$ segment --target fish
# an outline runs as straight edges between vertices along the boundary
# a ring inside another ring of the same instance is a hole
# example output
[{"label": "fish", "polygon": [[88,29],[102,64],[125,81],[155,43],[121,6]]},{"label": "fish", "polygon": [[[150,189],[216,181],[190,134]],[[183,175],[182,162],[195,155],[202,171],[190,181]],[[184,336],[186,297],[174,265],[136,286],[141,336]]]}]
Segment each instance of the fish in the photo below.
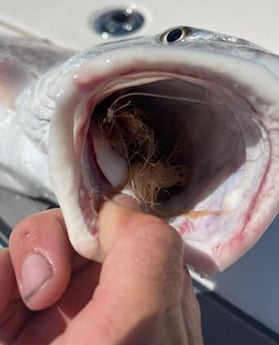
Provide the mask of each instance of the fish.
[{"label": "fish", "polygon": [[56,46],[46,41],[23,38],[0,37],[0,184],[6,188],[37,198],[46,198],[61,206],[71,244],[80,255],[91,260],[103,261],[103,254],[98,237],[98,212],[103,202],[122,192],[138,200],[146,212],[162,218],[178,231],[184,243],[186,263],[202,274],[211,274],[228,268],[256,243],[278,212],[279,200],[279,56],[241,38],[186,26],[176,26],[158,34],[108,42],[80,53]]}]

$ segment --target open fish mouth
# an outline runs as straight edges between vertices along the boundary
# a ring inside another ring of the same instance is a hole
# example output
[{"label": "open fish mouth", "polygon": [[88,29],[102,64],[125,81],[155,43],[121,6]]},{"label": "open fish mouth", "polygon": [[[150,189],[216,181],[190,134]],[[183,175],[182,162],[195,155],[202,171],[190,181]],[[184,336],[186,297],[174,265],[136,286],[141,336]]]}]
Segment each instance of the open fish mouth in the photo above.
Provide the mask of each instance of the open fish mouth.
[{"label": "open fish mouth", "polygon": [[[181,235],[185,244],[185,262],[193,266],[199,272],[210,273],[226,268],[252,246],[261,235],[278,210],[278,198],[274,196],[274,186],[279,182],[274,173],[278,167],[278,157],[274,148],[277,136],[276,117],[278,113],[279,105],[276,95],[257,88],[264,79],[266,87],[278,86],[271,73],[259,64],[255,73],[254,65],[242,57],[235,62],[235,57],[192,49],[188,51],[164,50],[154,56],[157,47],[136,49],[113,51],[113,58],[105,52],[91,62],[81,63],[75,71],[68,70],[51,85],[50,92],[58,105],[51,123],[50,138],[50,169],[57,197],[65,217],[70,239],[75,249],[82,255],[92,259],[103,260],[98,240],[97,217],[101,202],[119,192],[127,193],[140,201],[148,212],[166,219]],[[57,86],[61,85],[60,78],[66,86],[57,94]]]},{"label": "open fish mouth", "polygon": [[[246,145],[242,128],[250,125],[251,134],[249,140],[259,141],[259,129],[248,114],[249,119],[240,117],[252,110],[244,103],[240,113],[234,114],[235,102],[239,106],[239,96],[228,92],[227,103],[218,102],[215,96],[227,91],[209,82],[198,83],[190,78],[180,79],[163,79],[142,85],[124,89],[111,95],[98,104],[92,115],[89,137],[95,155],[93,164],[101,171],[99,178],[105,177],[107,184],[102,188],[108,188],[108,193],[113,193],[126,188],[145,205],[147,210],[156,215],[169,218],[190,213],[199,202],[209,196],[246,161]],[[204,213],[221,213],[220,205],[214,207]],[[107,156],[112,157],[115,165],[111,167],[111,160],[105,160]],[[101,182],[96,181],[95,189],[100,188]],[[87,149],[87,159],[90,160],[90,151]],[[89,168],[88,174],[93,170]]]}]

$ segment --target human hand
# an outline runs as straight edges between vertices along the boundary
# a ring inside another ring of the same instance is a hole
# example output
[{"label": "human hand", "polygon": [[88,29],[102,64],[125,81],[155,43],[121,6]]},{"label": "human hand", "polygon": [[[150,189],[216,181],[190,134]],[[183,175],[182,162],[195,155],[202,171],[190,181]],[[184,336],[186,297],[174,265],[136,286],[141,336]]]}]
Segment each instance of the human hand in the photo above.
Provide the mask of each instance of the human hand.
[{"label": "human hand", "polygon": [[104,204],[100,212],[99,221],[100,242],[105,254],[103,265],[89,261],[77,255],[69,244],[62,216],[59,209],[47,211],[27,217],[13,231],[10,241],[10,248],[0,251],[0,344],[31,345],[91,344],[102,345],[173,345],[201,345],[202,341],[198,303],[194,294],[190,277],[184,266],[182,242],[178,234],[162,220],[153,216],[144,214],[130,197],[118,196],[114,202],[109,201]]}]

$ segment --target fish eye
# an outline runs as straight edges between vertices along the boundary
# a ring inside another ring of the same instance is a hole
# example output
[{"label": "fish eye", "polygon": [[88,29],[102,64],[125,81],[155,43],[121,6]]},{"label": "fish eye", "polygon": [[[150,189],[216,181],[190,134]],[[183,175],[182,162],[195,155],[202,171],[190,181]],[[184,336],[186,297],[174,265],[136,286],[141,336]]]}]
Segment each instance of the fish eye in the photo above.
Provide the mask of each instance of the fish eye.
[{"label": "fish eye", "polygon": [[161,34],[159,38],[159,41],[164,44],[174,43],[179,41],[186,37],[190,32],[190,28],[186,27],[175,27],[177,28],[173,28],[169,29]]}]

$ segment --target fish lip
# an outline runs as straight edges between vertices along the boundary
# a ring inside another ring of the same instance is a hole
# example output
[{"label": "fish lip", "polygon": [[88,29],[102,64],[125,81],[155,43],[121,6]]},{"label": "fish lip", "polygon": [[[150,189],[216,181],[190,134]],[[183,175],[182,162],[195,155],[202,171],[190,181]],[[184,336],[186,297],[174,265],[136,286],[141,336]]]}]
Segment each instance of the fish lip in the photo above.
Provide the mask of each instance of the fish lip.
[{"label": "fish lip", "polygon": [[[108,80],[108,75],[106,72],[102,77],[100,74],[96,76],[96,73],[92,79],[86,71],[88,66],[84,66],[84,71],[80,70],[78,74],[76,74],[74,79],[75,89],[80,96],[86,96],[88,97],[93,85],[97,86],[97,84],[101,85]],[[223,262],[218,262],[218,258],[214,257],[215,262],[217,269],[224,269],[227,265],[231,263],[232,258],[227,254],[227,263],[225,259]],[[238,248],[240,252],[252,245],[251,244],[250,239],[248,241],[249,236],[242,240],[243,242]],[[137,64],[123,67],[122,71],[128,74],[136,69],[136,65],[138,65],[139,61],[137,61]],[[277,213],[277,208],[273,206],[269,212],[269,216],[267,218],[271,219],[271,214]],[[244,226],[241,230],[241,232],[245,238],[245,234],[249,230],[246,223],[246,229]],[[112,77],[119,76],[121,72],[121,67],[116,74],[112,74]],[[85,257],[85,250],[80,250]],[[92,252],[91,254],[86,257],[92,258]],[[209,252],[208,255],[211,256],[213,252]],[[162,70],[158,70],[158,73],[162,73]],[[261,222],[262,226],[265,226],[264,222]],[[164,66],[164,71],[166,71],[166,66]],[[208,271],[208,268],[205,268],[205,271]],[[152,67],[154,72],[154,65],[153,67]],[[93,256],[95,259],[95,253]],[[142,68],[140,73],[142,73]]]}]

